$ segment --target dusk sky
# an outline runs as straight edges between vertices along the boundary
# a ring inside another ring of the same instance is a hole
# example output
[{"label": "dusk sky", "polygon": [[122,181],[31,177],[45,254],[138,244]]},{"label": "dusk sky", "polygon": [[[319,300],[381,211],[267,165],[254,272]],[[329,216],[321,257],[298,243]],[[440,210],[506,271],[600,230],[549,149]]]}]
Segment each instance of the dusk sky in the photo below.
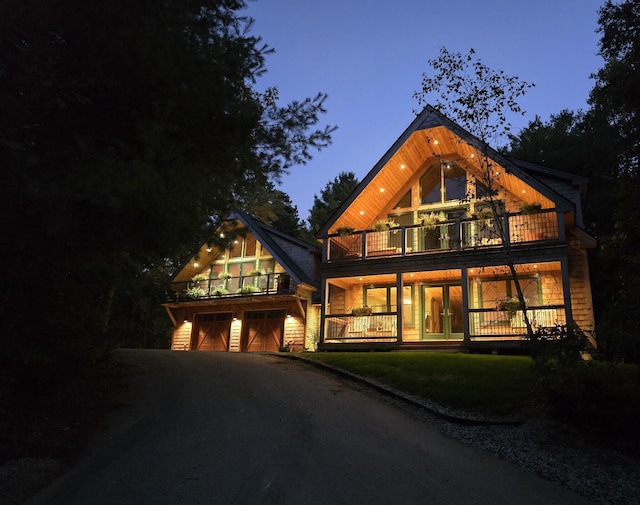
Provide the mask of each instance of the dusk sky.
[{"label": "dusk sky", "polygon": [[338,125],[332,145],[320,152],[314,152],[314,159],[306,165],[292,168],[280,187],[298,208],[300,218],[306,219],[314,197],[342,171],[353,171],[360,181],[413,120],[418,105],[412,94],[419,90],[423,73],[429,71],[427,60],[437,58],[441,47],[465,54],[473,47],[475,56],[492,69],[504,71],[536,85],[519,101],[527,112],[525,116],[511,117],[513,131],[517,132],[538,114],[544,120],[564,109],[583,110],[594,81],[589,77],[603,65],[598,55],[597,12],[605,0],[439,0],[381,0],[366,2],[359,0],[325,0],[314,2],[299,0],[250,0],[246,13],[255,19],[253,33],[277,51],[266,59],[268,72],[260,81],[258,87],[278,86],[282,104],[316,95],[318,91],[328,93],[327,113],[321,117],[321,125]]}]

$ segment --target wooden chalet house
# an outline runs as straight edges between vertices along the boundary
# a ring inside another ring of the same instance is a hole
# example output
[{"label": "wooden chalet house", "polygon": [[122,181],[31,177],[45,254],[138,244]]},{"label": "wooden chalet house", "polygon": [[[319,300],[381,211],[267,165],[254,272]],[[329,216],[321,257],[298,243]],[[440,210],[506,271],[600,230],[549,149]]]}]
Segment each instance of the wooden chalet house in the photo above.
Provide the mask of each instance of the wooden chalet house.
[{"label": "wooden chalet house", "polygon": [[172,350],[240,351],[244,352],[277,351],[285,347],[293,351],[315,347],[313,340],[317,334],[318,304],[312,306],[312,298],[319,288],[314,276],[320,257],[320,249],[263,224],[241,212],[235,212],[228,216],[218,230],[220,246],[204,244],[200,249],[174,276],[171,283],[172,300],[163,305],[173,323]]},{"label": "wooden chalet house", "polygon": [[516,290],[509,265],[513,265],[526,299],[527,313],[534,329],[573,321],[586,330],[594,329],[587,251],[595,242],[583,229],[580,193],[587,180],[581,177],[502,156],[428,105],[406,130],[317,234],[323,243],[320,289],[321,301],[319,350],[443,348],[474,350],[495,350],[521,346],[526,329],[522,311],[517,311]]}]

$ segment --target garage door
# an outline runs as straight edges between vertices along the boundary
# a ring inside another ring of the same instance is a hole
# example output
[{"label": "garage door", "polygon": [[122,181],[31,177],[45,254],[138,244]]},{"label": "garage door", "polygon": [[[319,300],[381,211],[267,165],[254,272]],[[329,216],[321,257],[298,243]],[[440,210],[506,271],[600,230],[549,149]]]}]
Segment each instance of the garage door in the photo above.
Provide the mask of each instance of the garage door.
[{"label": "garage door", "polygon": [[285,315],[285,310],[273,310],[267,311],[246,312],[243,325],[242,352],[277,352],[282,346]]},{"label": "garage door", "polygon": [[202,351],[228,351],[229,347],[229,339],[232,313],[221,313],[219,314],[197,314],[194,321],[193,340],[192,349]]}]

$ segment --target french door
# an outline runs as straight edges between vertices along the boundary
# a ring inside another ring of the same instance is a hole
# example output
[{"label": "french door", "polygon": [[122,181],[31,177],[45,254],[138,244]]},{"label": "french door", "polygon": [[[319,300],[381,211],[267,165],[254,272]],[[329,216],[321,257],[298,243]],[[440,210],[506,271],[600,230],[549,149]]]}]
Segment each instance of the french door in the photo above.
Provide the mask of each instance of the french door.
[{"label": "french door", "polygon": [[460,284],[440,284],[436,285],[423,285],[422,290],[422,340],[462,340],[464,336],[463,329],[463,317],[462,288]]}]

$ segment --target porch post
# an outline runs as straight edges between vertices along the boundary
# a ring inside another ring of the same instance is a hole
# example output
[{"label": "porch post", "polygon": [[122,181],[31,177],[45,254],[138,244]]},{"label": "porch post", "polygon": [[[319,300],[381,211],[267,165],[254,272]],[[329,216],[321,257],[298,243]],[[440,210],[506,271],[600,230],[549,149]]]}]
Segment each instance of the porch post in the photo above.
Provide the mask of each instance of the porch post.
[{"label": "porch post", "polygon": [[564,213],[562,212],[557,212],[558,235],[559,240],[564,242],[566,239],[566,234],[564,222]]},{"label": "porch post", "polygon": [[468,270],[466,267],[462,267],[462,307],[463,315],[462,319],[463,331],[464,335],[463,340],[466,346],[469,346],[470,342],[469,308],[469,287]]},{"label": "porch post", "polygon": [[325,336],[325,326],[326,308],[328,301],[328,294],[327,296],[328,291],[326,288],[327,283],[327,279],[322,275],[320,285],[320,298],[321,302],[320,317],[320,322],[318,330],[319,334],[319,339],[318,346],[324,344]]},{"label": "porch post", "polygon": [[570,280],[569,267],[568,260],[566,257],[561,259],[561,271],[563,291],[563,297],[565,308],[565,323],[568,324],[573,322],[572,308],[571,303]]},{"label": "porch post", "polygon": [[396,291],[397,313],[396,317],[398,322],[396,323],[397,329],[397,335],[398,343],[402,343],[403,311],[403,304],[404,302],[403,293],[402,272],[396,272]]}]

